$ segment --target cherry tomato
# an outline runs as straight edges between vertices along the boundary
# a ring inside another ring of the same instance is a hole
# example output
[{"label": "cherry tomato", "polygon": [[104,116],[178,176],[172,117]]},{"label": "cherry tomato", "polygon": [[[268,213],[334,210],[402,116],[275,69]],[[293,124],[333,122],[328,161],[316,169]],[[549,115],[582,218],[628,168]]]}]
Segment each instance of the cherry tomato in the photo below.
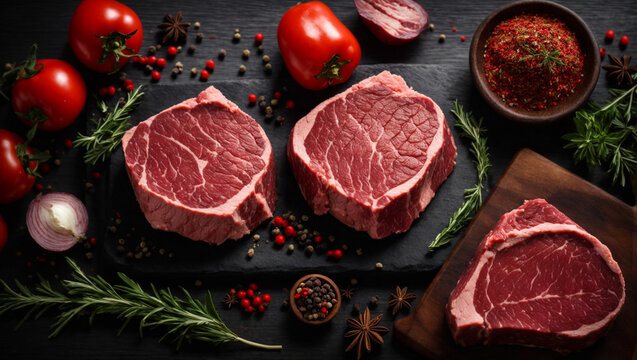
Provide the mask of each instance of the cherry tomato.
[{"label": "cherry tomato", "polygon": [[7,241],[8,237],[8,232],[6,223],[1,215],[0,216],[0,251],[1,253]]},{"label": "cherry tomato", "polygon": [[[141,48],[143,37],[143,29],[140,19],[134,11],[125,5],[113,0],[84,0],[76,9],[71,19],[68,34],[70,46],[78,59],[86,66],[95,71],[103,73],[114,73],[128,62],[130,56],[138,53]],[[105,45],[108,51],[103,50],[102,45]]]},{"label": "cherry tomato", "polygon": [[354,36],[326,5],[318,1],[312,1],[292,7],[284,14],[279,23],[277,33],[279,47],[288,70],[292,76],[299,84],[308,89],[315,90],[325,89],[330,85],[341,83],[346,81],[360,62],[361,54],[360,45]]},{"label": "cherry tomato", "polygon": [[[19,136],[7,130],[0,129],[0,204],[7,204],[17,200],[25,196],[31,189],[36,179],[35,177],[27,174],[16,152],[16,145],[24,143],[24,140]],[[36,166],[36,160],[29,163],[31,170],[35,170]],[[27,153],[33,153],[31,149],[27,147]]]},{"label": "cherry tomato", "polygon": [[45,115],[46,119],[37,128],[47,131],[53,131],[65,128],[75,120],[84,107],[86,96],[86,86],[80,74],[69,64],[61,60],[53,59],[36,60],[44,67],[39,73],[32,77],[16,81],[12,91],[12,101],[13,109],[25,124],[32,125],[34,119]]}]

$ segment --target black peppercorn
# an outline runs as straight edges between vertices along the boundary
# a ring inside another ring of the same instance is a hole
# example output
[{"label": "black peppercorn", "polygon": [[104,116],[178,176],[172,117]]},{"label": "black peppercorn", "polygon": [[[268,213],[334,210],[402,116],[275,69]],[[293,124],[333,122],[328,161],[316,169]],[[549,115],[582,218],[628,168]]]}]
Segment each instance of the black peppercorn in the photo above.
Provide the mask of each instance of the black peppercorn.
[{"label": "black peppercorn", "polygon": [[190,54],[194,54],[194,53],[196,49],[196,47],[194,45],[190,45],[188,49],[188,53]]}]

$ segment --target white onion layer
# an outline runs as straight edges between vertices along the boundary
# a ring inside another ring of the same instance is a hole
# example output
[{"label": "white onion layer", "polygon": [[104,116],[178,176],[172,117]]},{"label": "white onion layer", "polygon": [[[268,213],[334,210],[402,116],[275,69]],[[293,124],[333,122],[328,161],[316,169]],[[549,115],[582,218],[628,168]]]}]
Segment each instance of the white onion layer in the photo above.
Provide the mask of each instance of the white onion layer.
[{"label": "white onion layer", "polygon": [[38,244],[44,249],[58,252],[67,250],[74,246],[79,240],[85,236],[88,226],[88,214],[85,206],[78,198],[71,194],[58,192],[48,193],[48,194],[36,197],[30,204],[27,213],[26,222],[29,233]]}]

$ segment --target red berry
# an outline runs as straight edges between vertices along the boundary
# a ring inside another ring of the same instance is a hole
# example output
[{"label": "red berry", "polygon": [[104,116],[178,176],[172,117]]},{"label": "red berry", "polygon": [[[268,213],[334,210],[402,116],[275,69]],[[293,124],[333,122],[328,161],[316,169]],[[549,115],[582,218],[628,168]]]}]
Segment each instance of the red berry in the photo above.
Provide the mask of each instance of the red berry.
[{"label": "red berry", "polygon": [[254,308],[251,306],[247,306],[249,307],[245,308],[245,311],[249,313],[254,312]]},{"label": "red berry", "polygon": [[629,44],[629,40],[628,36],[624,35],[620,38],[619,43],[619,44],[621,47],[625,47]]},{"label": "red berry", "polygon": [[230,294],[235,294],[237,293],[236,289],[232,288],[228,291]]},{"label": "red berry", "polygon": [[283,221],[283,219],[279,216],[275,217],[272,221],[272,223],[276,226],[281,226]]},{"label": "red berry", "polygon": [[141,57],[142,58],[139,58],[138,62],[140,63],[138,64],[144,65],[148,64],[148,58],[146,57]]},{"label": "red berry", "polygon": [[606,54],[606,50],[605,48],[601,48],[599,49],[600,55],[600,57],[603,58],[604,58],[604,57]]},{"label": "red berry", "polygon": [[454,26],[452,29],[452,32],[456,32],[457,30],[456,26],[455,28]]},{"label": "red berry", "polygon": [[286,226],[284,232],[286,236],[294,236],[296,232],[294,228],[291,226]]},{"label": "red berry", "polygon": [[157,66],[162,68],[166,66],[166,60],[163,58],[159,58],[158,60],[157,58],[156,64]]},{"label": "red berry", "polygon": [[250,94],[248,97],[249,102],[251,103],[255,103],[257,100],[257,96],[254,94]]},{"label": "red berry", "polygon": [[140,57],[138,56],[134,56],[133,58],[132,56],[132,60],[134,63],[138,63],[140,59]]},{"label": "red berry", "polygon": [[134,86],[131,84],[125,86],[125,90],[129,92],[134,90]]},{"label": "red berry", "polygon": [[281,92],[277,91],[274,93],[274,97],[277,99],[280,99],[282,96]]},{"label": "red berry", "polygon": [[282,227],[287,227],[288,225],[288,221],[284,219],[282,219],[281,224]]},{"label": "red berry", "polygon": [[254,291],[257,291],[258,289],[258,285],[255,283],[250,283],[248,286],[248,288]]},{"label": "red berry", "polygon": [[321,243],[323,239],[322,238],[320,235],[318,235],[314,237],[314,242],[317,243]]},{"label": "red berry", "polygon": [[608,30],[605,34],[606,39],[610,40],[614,39],[615,35],[614,31],[612,30]]},{"label": "red berry", "polygon": [[247,290],[246,291],[246,296],[252,298],[254,297],[254,290],[250,289],[249,289]]},{"label": "red berry", "polygon": [[212,60],[208,60],[206,63],[206,68],[210,69],[211,70],[215,68],[215,62]]},{"label": "red berry", "polygon": [[125,86],[130,85],[132,85],[132,80],[128,79],[125,79],[123,82],[124,87]]},{"label": "red berry", "polygon": [[151,75],[152,80],[156,81],[160,80],[161,76],[160,72],[155,70],[155,71],[152,72]]},{"label": "red berry", "polygon": [[334,253],[332,250],[330,250],[327,252],[327,256],[329,257],[332,257]]},{"label": "red berry", "polygon": [[270,303],[271,299],[271,297],[268,293],[262,295],[262,299],[264,303],[265,304],[266,304]]},{"label": "red berry", "polygon": [[242,290],[239,290],[236,295],[238,297],[236,298],[242,299],[246,297],[246,291]]},{"label": "red berry", "polygon": [[109,96],[113,96],[115,94],[116,90],[114,86],[109,86],[108,89],[108,94]]},{"label": "red berry", "polygon": [[265,36],[261,33],[257,33],[254,38],[255,40],[255,42],[260,43],[263,41],[264,37]]},{"label": "red berry", "polygon": [[168,56],[176,56],[177,54],[177,48],[173,46],[171,46],[167,48],[167,52]]},{"label": "red berry", "polygon": [[279,234],[275,238],[275,244],[279,246],[282,246],[285,242],[285,238],[284,236]]},{"label": "red berry", "polygon": [[90,244],[92,245],[96,245],[97,241],[98,240],[94,237],[90,238]]},{"label": "red berry", "polygon": [[258,308],[258,312],[262,312],[261,313],[265,311],[265,307],[263,305],[259,305]]},{"label": "red berry", "polygon": [[107,87],[103,87],[98,90],[98,94],[101,96],[106,96],[108,93],[108,89]]},{"label": "red berry", "polygon": [[246,308],[250,306],[250,300],[245,298],[243,299],[241,299],[240,304],[243,308]]},{"label": "red berry", "polygon": [[98,179],[101,178],[101,174],[98,172],[93,172],[93,174],[92,175],[94,179]]},{"label": "red berry", "polygon": [[286,103],[286,108],[288,109],[292,109],[296,106],[295,105],[294,101],[290,100],[289,99]]},{"label": "red berry", "polygon": [[295,295],[294,293],[294,298],[297,299],[298,299],[302,296],[301,295],[300,293],[296,293]]},{"label": "red berry", "polygon": [[253,307],[254,306],[258,306],[262,304],[263,303],[263,299],[259,296],[255,296],[252,302]]},{"label": "red berry", "polygon": [[150,56],[149,58],[148,56],[147,64],[150,65],[154,65],[156,63],[157,59],[155,56]]},{"label": "red berry", "polygon": [[341,259],[343,255],[342,251],[340,249],[337,249],[333,250],[333,255],[332,253],[333,258],[337,259]]},{"label": "red berry", "polygon": [[70,149],[73,146],[72,141],[73,140],[68,139],[64,139],[64,145],[65,147]]},{"label": "red berry", "polygon": [[36,187],[36,190],[41,191],[43,190],[43,185],[38,183],[35,187]]},{"label": "red berry", "polygon": [[209,77],[209,72],[206,70],[202,70],[200,74],[200,78],[203,80],[207,80]]},{"label": "red berry", "polygon": [[461,36],[460,38],[461,42],[464,42],[466,40],[465,36]]},{"label": "red berry", "polygon": [[320,311],[324,314],[327,314],[328,312],[327,308],[326,307],[322,307]]}]

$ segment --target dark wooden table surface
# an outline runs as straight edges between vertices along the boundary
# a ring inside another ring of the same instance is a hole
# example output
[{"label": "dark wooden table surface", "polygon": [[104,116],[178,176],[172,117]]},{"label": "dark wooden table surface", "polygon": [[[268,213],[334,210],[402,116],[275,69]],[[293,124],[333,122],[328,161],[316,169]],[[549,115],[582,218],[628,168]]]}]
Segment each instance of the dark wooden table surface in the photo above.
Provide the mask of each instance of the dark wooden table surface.
[{"label": "dark wooden table surface", "polygon": [[[209,274],[204,277],[172,275],[167,278],[139,278],[142,284],[150,280],[160,286],[183,286],[200,298],[206,289],[212,290],[217,304],[229,287],[256,279],[273,297],[272,305],[263,316],[246,316],[237,309],[220,312],[227,325],[244,338],[266,343],[284,345],[284,351],[272,352],[256,350],[237,344],[215,347],[199,343],[187,344],[177,353],[169,344],[157,344],[161,331],[147,331],[142,339],[133,324],[119,336],[115,336],[120,322],[109,317],[98,317],[90,328],[84,319],[72,322],[56,339],[47,340],[48,327],[54,320],[54,314],[48,314],[36,321],[28,321],[17,331],[12,331],[22,314],[3,315],[0,319],[0,359],[119,359],[216,358],[239,359],[298,359],[352,358],[351,354],[343,355],[345,322],[354,304],[365,305],[371,295],[379,295],[381,300],[375,313],[384,313],[382,324],[390,328],[394,318],[387,310],[387,295],[397,283],[408,286],[420,297],[435,274],[432,270],[403,273],[402,278],[361,276],[359,289],[351,302],[346,304],[333,322],[324,328],[308,328],[296,321],[291,314],[278,308],[285,296],[281,289],[289,286],[299,274],[284,272],[278,275],[221,277]],[[361,68],[382,64],[429,64],[451,74],[450,88],[440,104],[451,123],[450,105],[455,97],[486,120],[494,166],[490,174],[489,184],[494,184],[518,149],[527,146],[627,202],[632,202],[631,190],[613,186],[606,174],[573,164],[571,151],[563,150],[562,134],[573,130],[570,120],[540,127],[513,124],[495,116],[485,105],[473,87],[468,70],[468,49],[474,30],[487,15],[507,1],[433,1],[423,4],[436,28],[433,32],[425,31],[416,41],[398,48],[381,45],[368,31],[357,15],[352,1],[325,1],[360,41],[363,53]],[[193,66],[201,68],[207,58],[216,58],[217,49],[226,48],[238,54],[244,48],[253,49],[252,38],[257,31],[264,34],[266,51],[272,58],[274,69],[271,75],[264,73],[257,57],[251,58],[245,76],[238,77],[239,56],[229,57],[217,66],[209,83],[255,80],[270,82],[272,92],[289,79],[276,45],[276,29],[279,18],[297,0],[281,1],[178,1],[152,0],[148,1],[123,1],[138,13],[144,25],[144,41],[142,51],[157,43],[157,25],[166,13],[183,11],[186,21],[200,21],[205,38],[195,54],[183,60],[186,70]],[[39,58],[61,58],[73,64],[84,75],[90,93],[115,80],[90,72],[75,59],[67,42],[68,23],[79,1],[39,1],[7,2],[0,13],[2,27],[0,61],[21,61],[33,43],[39,44]],[[62,255],[43,252],[24,231],[24,218],[29,200],[35,195],[35,191],[21,201],[0,207],[0,212],[9,224],[10,234],[8,244],[0,256],[0,278],[7,280],[18,278],[28,284],[35,283],[38,273],[48,278],[58,275],[62,278],[68,273],[63,258],[65,254],[77,260],[83,268],[112,279],[114,271],[101,258],[103,254],[97,245],[95,259],[87,260],[80,245]],[[634,54],[636,43],[631,43],[625,51],[619,49],[617,38],[625,33],[637,42],[637,7],[633,1],[587,1],[561,1],[581,16],[591,29],[599,44],[612,54]],[[39,182],[56,190],[75,192],[83,190],[89,174],[105,167],[87,168],[81,161],[81,153],[64,149],[62,140],[86,129],[87,114],[83,114],[73,126],[59,133],[38,135],[37,145],[52,152],[63,161]],[[389,335],[385,336],[386,344],[369,357],[389,359],[417,357]],[[10,106],[3,101],[0,105],[0,126],[24,135],[26,130],[13,115]],[[164,86],[185,86],[199,82],[185,74],[173,80],[166,69],[160,84]],[[151,93],[154,85],[143,71],[129,66],[125,70],[136,84],[145,84]],[[606,99],[609,83],[603,70],[592,99]],[[245,39],[238,45],[229,41],[235,28],[239,28]],[[604,43],[604,32],[612,28],[618,36],[611,45]],[[107,187],[97,182],[89,195],[99,197]],[[356,271],[337,276],[337,282],[343,283],[356,276]],[[443,32],[447,40],[441,44],[437,37]],[[196,280],[204,282],[202,287],[194,285]],[[188,42],[194,41],[194,29]]]}]

